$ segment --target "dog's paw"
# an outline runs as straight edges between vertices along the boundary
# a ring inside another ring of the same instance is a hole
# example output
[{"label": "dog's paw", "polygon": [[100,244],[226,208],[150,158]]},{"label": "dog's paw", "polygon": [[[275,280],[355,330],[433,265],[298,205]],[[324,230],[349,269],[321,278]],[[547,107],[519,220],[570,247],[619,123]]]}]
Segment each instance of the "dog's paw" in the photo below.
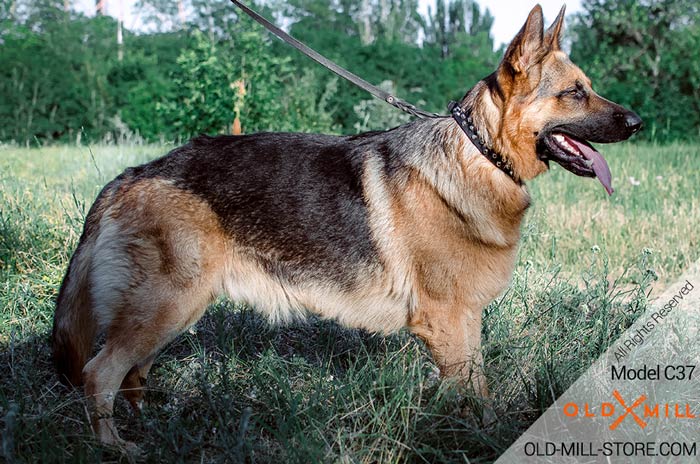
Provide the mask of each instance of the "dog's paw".
[{"label": "dog's paw", "polygon": [[485,428],[493,428],[497,424],[498,420],[496,413],[491,404],[491,400],[485,400],[483,404],[481,409],[480,414],[481,425]]},{"label": "dog's paw", "polygon": [[135,443],[130,441],[122,440],[122,442],[118,445],[122,452],[123,452],[134,458],[139,457],[143,455],[143,450]]},{"label": "dog's paw", "polygon": [[461,416],[469,421],[477,428],[488,429],[494,428],[498,421],[498,417],[492,405],[492,400],[485,398],[470,396],[462,398],[462,407],[460,413]]}]

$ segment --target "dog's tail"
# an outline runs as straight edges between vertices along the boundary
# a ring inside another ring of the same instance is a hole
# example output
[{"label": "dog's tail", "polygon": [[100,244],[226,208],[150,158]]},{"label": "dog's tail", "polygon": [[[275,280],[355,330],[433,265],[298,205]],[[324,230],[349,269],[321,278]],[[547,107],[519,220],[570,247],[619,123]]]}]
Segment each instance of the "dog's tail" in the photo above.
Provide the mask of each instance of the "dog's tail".
[{"label": "dog's tail", "polygon": [[82,370],[92,352],[96,331],[96,323],[92,313],[91,300],[88,287],[89,283],[90,250],[82,240],[71,260],[60,289],[55,312],[52,337],[53,347],[53,361],[61,382],[68,385],[78,386],[82,384]]},{"label": "dog's tail", "polygon": [[94,312],[94,306],[90,292],[90,272],[96,238],[99,234],[99,224],[103,211],[101,204],[105,202],[105,196],[112,185],[108,185],[100,194],[88,214],[78,246],[72,257],[60,288],[56,304],[52,335],[53,361],[61,382],[67,385],[78,386],[83,384],[82,371],[92,353],[98,330],[98,324]]}]

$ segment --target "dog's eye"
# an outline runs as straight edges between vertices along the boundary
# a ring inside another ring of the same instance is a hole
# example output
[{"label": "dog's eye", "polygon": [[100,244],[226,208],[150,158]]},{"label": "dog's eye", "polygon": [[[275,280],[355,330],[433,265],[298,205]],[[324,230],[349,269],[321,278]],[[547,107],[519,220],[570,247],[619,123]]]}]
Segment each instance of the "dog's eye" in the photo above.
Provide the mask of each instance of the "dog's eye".
[{"label": "dog's eye", "polygon": [[578,100],[585,98],[587,95],[584,89],[579,86],[577,86],[561,91],[558,96],[560,97],[572,97]]}]

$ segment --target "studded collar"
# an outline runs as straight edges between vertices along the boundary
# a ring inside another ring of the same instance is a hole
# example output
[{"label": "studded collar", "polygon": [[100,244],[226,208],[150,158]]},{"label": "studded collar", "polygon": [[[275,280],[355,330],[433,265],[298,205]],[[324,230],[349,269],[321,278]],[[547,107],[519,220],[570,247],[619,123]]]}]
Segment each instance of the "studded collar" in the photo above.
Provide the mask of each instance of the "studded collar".
[{"label": "studded collar", "polygon": [[485,157],[495,166],[511,178],[515,182],[520,185],[522,182],[515,176],[513,168],[509,161],[505,159],[502,155],[486,145],[483,137],[479,136],[477,128],[474,125],[470,110],[468,108],[466,111],[459,106],[457,102],[452,101],[448,107],[452,117],[455,119],[459,126],[467,136],[472,143],[480,152]]}]

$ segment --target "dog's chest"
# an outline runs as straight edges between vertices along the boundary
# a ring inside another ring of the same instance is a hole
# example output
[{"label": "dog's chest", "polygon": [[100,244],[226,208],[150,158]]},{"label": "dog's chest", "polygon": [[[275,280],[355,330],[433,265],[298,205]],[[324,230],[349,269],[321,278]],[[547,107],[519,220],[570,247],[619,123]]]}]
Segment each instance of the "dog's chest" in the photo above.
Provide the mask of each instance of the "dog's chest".
[{"label": "dog's chest", "polygon": [[483,307],[501,293],[508,285],[514,267],[520,235],[520,225],[525,210],[505,215],[497,213],[490,205],[477,204],[466,214],[461,214],[438,197],[423,189],[415,189],[402,196],[398,201],[397,228],[407,249],[415,272],[414,287],[418,300],[425,299],[453,302],[473,307]]},{"label": "dog's chest", "polygon": [[513,270],[518,247],[497,248],[487,247],[481,244],[466,241],[459,249],[447,247],[438,252],[431,250],[428,254],[420,253],[416,255],[416,281],[418,300],[424,299],[454,303],[462,306],[481,309],[499,295],[508,286]]}]

